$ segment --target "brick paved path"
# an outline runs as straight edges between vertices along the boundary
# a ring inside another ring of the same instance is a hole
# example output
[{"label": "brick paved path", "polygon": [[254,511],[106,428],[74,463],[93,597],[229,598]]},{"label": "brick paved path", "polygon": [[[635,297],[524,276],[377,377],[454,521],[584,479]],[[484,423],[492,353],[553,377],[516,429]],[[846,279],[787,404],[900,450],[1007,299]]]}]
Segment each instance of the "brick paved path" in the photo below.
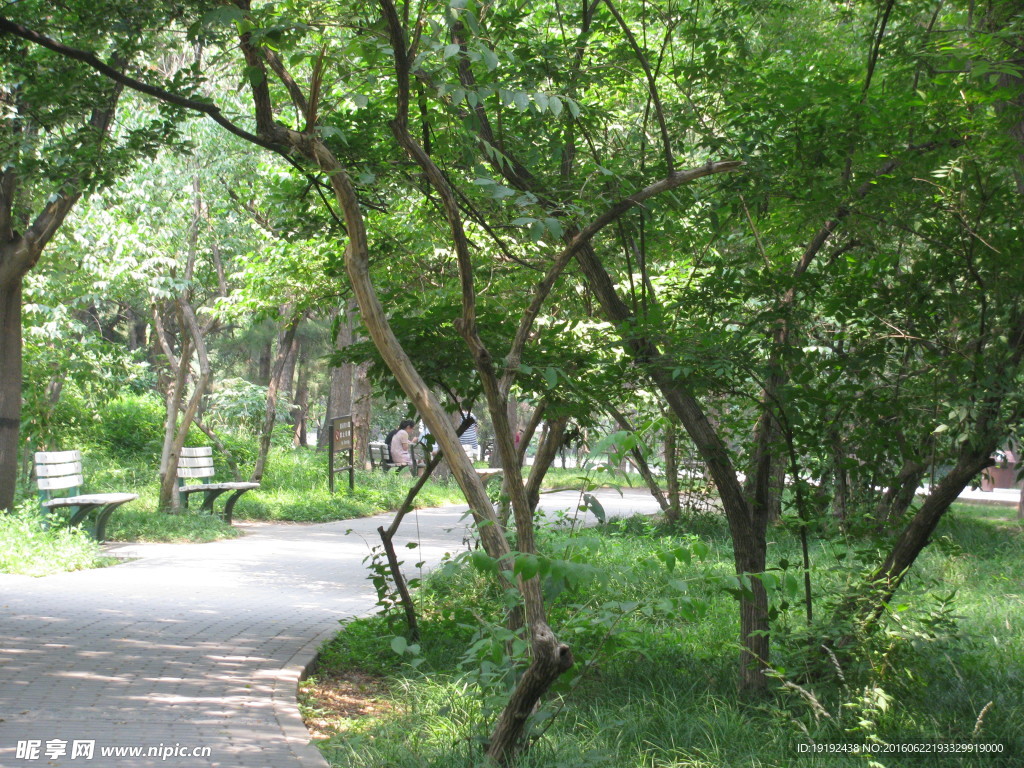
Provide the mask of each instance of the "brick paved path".
[{"label": "brick paved path", "polygon": [[[376,597],[361,561],[379,540],[375,529],[389,517],[315,525],[246,525],[246,537],[206,544],[147,544],[115,547],[114,555],[138,558],[113,567],[36,579],[0,574],[0,766],[111,768],[281,768],[326,766],[303,726],[296,704],[296,682],[322,642],[338,631],[338,620],[370,612]],[[421,510],[403,523],[402,535],[422,545],[415,557],[435,564],[445,552],[460,549],[467,535],[461,507]],[[610,514],[657,511],[647,494],[627,492],[627,496],[601,495]],[[574,503],[576,494],[551,494],[542,502],[546,509],[563,509]],[[144,747],[142,756],[101,756],[102,747]],[[18,756],[18,743],[40,741],[38,757]],[[95,742],[93,757],[73,756],[76,741]],[[206,747],[209,756],[192,756],[191,749]]]}]

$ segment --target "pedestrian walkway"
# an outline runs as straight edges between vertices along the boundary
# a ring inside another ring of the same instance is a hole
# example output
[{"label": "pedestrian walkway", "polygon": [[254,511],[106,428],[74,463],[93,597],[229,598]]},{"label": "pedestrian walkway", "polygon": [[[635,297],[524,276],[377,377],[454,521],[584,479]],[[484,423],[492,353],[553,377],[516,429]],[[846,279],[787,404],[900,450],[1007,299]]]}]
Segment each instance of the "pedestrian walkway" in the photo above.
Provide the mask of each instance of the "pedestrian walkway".
[{"label": "pedestrian walkway", "polygon": [[[108,568],[35,578],[0,574],[0,766],[111,768],[281,768],[327,766],[304,728],[296,704],[296,683],[322,643],[338,631],[338,621],[369,613],[377,599],[362,561],[379,540],[376,530],[390,516],[315,525],[246,524],[243,538],[209,543],[114,545],[112,554],[133,560]],[[469,536],[463,506],[419,511],[404,521],[395,547],[413,541],[421,545],[407,561],[436,564],[444,553],[461,549]],[[657,512],[657,504],[645,492],[601,493],[601,500],[610,516]],[[541,506],[552,511],[574,508],[578,493],[545,494]]]}]

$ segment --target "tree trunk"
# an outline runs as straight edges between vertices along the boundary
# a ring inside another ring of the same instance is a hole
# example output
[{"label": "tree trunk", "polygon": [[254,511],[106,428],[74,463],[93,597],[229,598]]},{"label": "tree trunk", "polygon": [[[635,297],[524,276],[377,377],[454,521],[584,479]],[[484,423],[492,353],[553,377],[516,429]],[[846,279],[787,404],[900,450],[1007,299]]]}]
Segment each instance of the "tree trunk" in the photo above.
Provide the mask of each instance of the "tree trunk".
[{"label": "tree trunk", "polygon": [[357,466],[361,461],[366,471],[371,468],[369,461],[369,450],[372,409],[372,392],[368,375],[369,367],[368,362],[355,366],[353,373],[352,399],[353,431],[354,448]]},{"label": "tree trunk", "polygon": [[22,295],[22,278],[18,276],[0,283],[0,370],[4,371],[0,379],[0,510],[13,510],[18,471],[18,454],[21,408],[22,364],[22,327],[21,323]]},{"label": "tree trunk", "polygon": [[677,523],[681,517],[681,500],[679,456],[678,447],[678,421],[670,414],[665,417],[665,467],[667,487],[668,505],[666,512],[666,518],[671,523]]},{"label": "tree trunk", "polygon": [[885,491],[876,508],[876,528],[879,532],[898,523],[912,503],[917,490],[920,486],[928,467],[921,463],[911,460],[907,460],[898,475],[890,486]]},{"label": "tree trunk", "polygon": [[300,314],[289,322],[280,341],[277,357],[268,387],[267,402],[261,431],[259,448],[257,460],[252,474],[249,482],[260,482],[264,474],[271,444],[273,432],[276,421],[277,402],[287,364],[287,360],[291,352],[298,327],[304,317]]},{"label": "tree trunk", "polygon": [[[536,452],[526,485],[526,492],[531,511],[535,511],[539,502],[540,492],[543,479],[553,463],[560,447],[569,417],[566,415],[554,420],[549,421],[542,440]],[[522,481],[518,478],[510,478],[517,483]]]},{"label": "tree trunk", "polygon": [[174,372],[173,383],[166,391],[165,406],[164,437],[159,472],[160,488],[157,509],[177,511],[180,506],[180,500],[175,488],[179,454],[174,452],[175,439],[177,434],[178,417],[187,381],[190,353],[188,341],[183,339],[179,359],[175,361],[172,354],[168,356],[168,364]]},{"label": "tree trunk", "polygon": [[[671,360],[648,337],[637,334],[632,328],[632,313],[618,295],[613,282],[592,248],[588,245],[577,249],[575,256],[607,317],[618,329],[624,348],[648,373],[686,430],[701,456],[718,490],[734,544],[734,561],[738,576],[746,578],[748,574],[756,576],[763,572],[766,556],[767,511],[765,507],[757,508],[748,503],[725,445],[699,403],[672,371]],[[769,658],[769,625],[766,594],[759,578],[750,579],[751,591],[740,596],[740,634],[741,648],[739,677],[741,690],[754,693],[766,690],[768,679],[764,674]]]},{"label": "tree trunk", "polygon": [[933,487],[921,507],[903,530],[883,564],[872,575],[869,580],[870,589],[862,598],[861,616],[870,620],[879,617],[885,604],[894,594],[908,570],[928,543],[941,518],[968,485],[981,471],[994,463],[991,456],[998,446],[998,440],[990,437],[975,448],[965,448],[952,470]]},{"label": "tree trunk", "polygon": [[[325,428],[318,437],[318,446],[322,447],[327,445],[327,430],[331,418],[347,415],[354,415],[352,410],[353,394],[353,364],[348,362],[330,368],[330,387],[328,397],[328,407],[325,420]],[[353,302],[347,302],[343,316],[338,317],[339,313],[334,313],[338,324],[338,330],[335,338],[334,349],[339,352],[353,343],[353,328],[356,310]],[[356,457],[363,455],[357,451]]]},{"label": "tree trunk", "polygon": [[261,345],[257,362],[255,374],[256,382],[263,385],[269,386],[271,378],[273,363],[273,350],[272,341],[268,341]]},{"label": "tree trunk", "polygon": [[307,444],[307,425],[309,401],[308,368],[306,361],[305,347],[301,345],[296,363],[297,379],[294,401],[293,416],[295,427],[293,435],[293,448],[304,448]]},{"label": "tree trunk", "polygon": [[[288,337],[287,327],[278,335],[278,348],[287,350],[284,367],[278,378],[278,399],[284,401],[288,406],[289,419],[293,416],[294,397],[295,391],[295,376],[300,355],[301,341],[297,332]],[[283,314],[288,314],[286,310]]]},{"label": "tree trunk", "polygon": [[[164,447],[161,460],[160,494],[158,500],[158,510],[177,510],[181,507],[179,497],[176,491],[178,466],[181,450],[186,442],[191,426],[199,411],[200,404],[208,389],[212,375],[202,330],[199,326],[195,314],[186,297],[177,300],[183,325],[181,354],[176,362],[177,374],[172,392],[168,394]],[[199,368],[188,404],[182,410],[181,405],[191,366],[191,355],[194,348]],[[171,364],[175,365],[174,356],[167,342],[164,348]],[[181,419],[178,423],[179,409]]]},{"label": "tree trunk", "polygon": [[536,431],[538,427],[542,422],[547,405],[547,401],[541,401],[534,409],[522,433],[517,451],[517,460],[520,467],[524,466],[526,453]]}]

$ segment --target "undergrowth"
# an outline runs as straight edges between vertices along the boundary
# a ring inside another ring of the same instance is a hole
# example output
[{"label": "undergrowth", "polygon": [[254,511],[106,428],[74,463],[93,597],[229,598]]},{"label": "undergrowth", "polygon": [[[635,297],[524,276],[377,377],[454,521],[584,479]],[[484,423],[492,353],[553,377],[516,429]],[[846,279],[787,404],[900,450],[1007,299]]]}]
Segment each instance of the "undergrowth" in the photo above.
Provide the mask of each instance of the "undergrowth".
[{"label": "undergrowth", "polygon": [[[812,548],[815,619],[808,627],[802,605],[802,579],[789,579],[799,550],[792,534],[781,528],[772,529],[770,594],[775,611],[771,689],[763,699],[739,699],[736,690],[737,638],[731,546],[723,526],[709,517],[686,521],[702,535],[667,530],[644,520],[617,523],[570,538],[561,533],[544,533],[543,551],[551,560],[543,567],[553,629],[571,646],[577,663],[546,698],[535,718],[522,768],[688,768],[721,767],[970,766],[1002,768],[1024,764],[1024,574],[1024,541],[1019,524],[987,517],[957,504],[874,630],[869,633],[840,612],[841,598],[871,562],[875,548],[870,542],[818,543]],[[392,706],[342,730],[320,747],[332,765],[350,768],[467,768],[480,764],[483,742],[524,660],[505,654],[517,642],[504,627],[503,597],[479,556],[466,555],[436,569],[417,596],[422,636],[416,644],[408,642],[398,613],[351,621],[320,655],[318,674],[341,674],[354,669],[387,676]],[[812,751],[854,745],[889,745],[997,745],[998,753],[860,754]]]},{"label": "undergrowth", "polygon": [[22,505],[13,512],[0,512],[0,573],[9,573],[33,576],[44,576],[64,571],[72,571],[109,564],[114,561],[103,556],[100,546],[83,531],[49,524],[54,520],[39,515],[33,505]]}]

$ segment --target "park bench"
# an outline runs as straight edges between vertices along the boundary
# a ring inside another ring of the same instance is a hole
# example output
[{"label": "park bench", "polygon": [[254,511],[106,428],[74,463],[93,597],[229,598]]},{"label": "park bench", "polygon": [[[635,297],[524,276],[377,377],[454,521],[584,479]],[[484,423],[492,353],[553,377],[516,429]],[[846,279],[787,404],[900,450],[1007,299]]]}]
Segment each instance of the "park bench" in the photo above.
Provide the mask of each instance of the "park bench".
[{"label": "park bench", "polygon": [[[106,524],[114,510],[121,505],[138,498],[137,494],[123,493],[79,494],[80,488],[84,485],[80,450],[54,452],[36,452],[34,458],[38,489],[42,508],[48,511],[67,510],[67,525],[76,527],[91,518],[91,522],[84,527],[97,541],[104,541]],[[66,496],[54,496],[55,491],[67,492]]]},{"label": "park bench", "polygon": [[501,477],[503,473],[503,469],[499,468],[479,468],[474,469],[486,487],[490,480]]},{"label": "park bench", "polygon": [[221,515],[228,524],[232,523],[233,508],[239,497],[249,490],[260,488],[260,484],[255,482],[239,482],[190,484],[186,481],[195,478],[209,478],[215,474],[212,451],[210,447],[183,448],[179,458],[177,474],[179,487],[178,491],[183,505],[187,510],[190,494],[202,492],[204,497],[201,507],[203,511],[213,513],[213,505],[218,497],[230,491],[234,491],[227,501]]},{"label": "park bench", "polygon": [[372,469],[380,469],[385,472],[395,467],[391,460],[389,447],[383,442],[371,442],[369,445],[369,456]]}]

